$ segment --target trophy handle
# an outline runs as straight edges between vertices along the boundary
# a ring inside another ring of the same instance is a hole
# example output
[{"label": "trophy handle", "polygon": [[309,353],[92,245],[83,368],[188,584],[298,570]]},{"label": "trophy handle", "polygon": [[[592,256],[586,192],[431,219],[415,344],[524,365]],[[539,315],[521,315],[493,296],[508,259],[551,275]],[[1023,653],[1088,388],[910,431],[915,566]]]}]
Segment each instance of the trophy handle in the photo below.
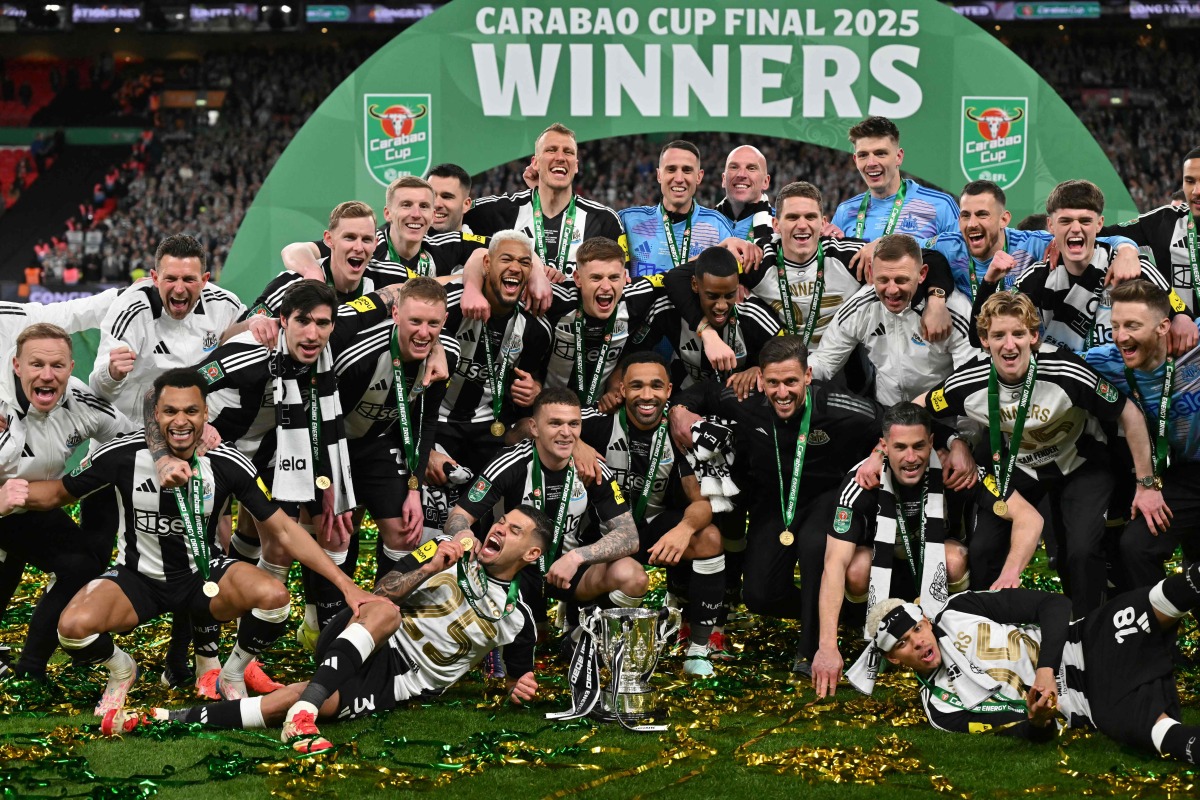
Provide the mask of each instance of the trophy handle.
[{"label": "trophy handle", "polygon": [[681,609],[665,606],[659,612],[658,638],[659,652],[677,634],[681,626]]}]

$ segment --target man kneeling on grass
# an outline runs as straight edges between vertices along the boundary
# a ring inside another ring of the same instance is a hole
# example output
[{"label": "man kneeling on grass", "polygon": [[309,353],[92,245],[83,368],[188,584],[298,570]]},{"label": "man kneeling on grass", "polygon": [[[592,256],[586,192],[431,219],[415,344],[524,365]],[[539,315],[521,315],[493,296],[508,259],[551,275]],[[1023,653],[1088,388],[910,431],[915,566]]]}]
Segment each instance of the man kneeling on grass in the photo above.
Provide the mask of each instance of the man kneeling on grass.
[{"label": "man kneeling on grass", "polygon": [[[539,557],[549,544],[551,521],[533,506],[519,505],[500,518],[479,545],[473,538],[431,541],[401,560],[396,568],[381,579],[375,592],[394,602],[364,604],[355,618],[347,608],[323,630],[317,646],[318,669],[311,681],[293,684],[261,697],[222,702],[178,710],[155,708],[148,713],[127,711],[101,727],[106,736],[129,732],[142,725],[171,720],[228,728],[259,728],[283,724],[281,739],[299,753],[317,753],[333,746],[317,729],[316,719],[352,719],[374,712],[392,710],[398,703],[419,697],[437,695],[456,682],[494,648],[503,646],[507,675],[510,698],[518,704],[532,700],[538,687],[533,671],[533,648],[536,637],[532,614],[519,595],[516,573]],[[464,559],[464,539],[469,545]]]},{"label": "man kneeling on grass", "polygon": [[1180,724],[1181,709],[1173,672],[1171,644],[1179,618],[1200,606],[1200,563],[1153,585],[1121,594],[1082,619],[1071,623],[1071,602],[1062,595],[1023,589],[962,593],[951,598],[942,611],[929,619],[918,606],[893,598],[877,603],[868,614],[867,629],[875,634],[847,677],[853,687],[870,694],[882,655],[890,663],[915,670],[925,715],[936,729],[967,733],[995,733],[1041,741],[1052,739],[1060,727],[1095,728],[1118,742],[1192,763],[1198,763],[1200,726]]}]

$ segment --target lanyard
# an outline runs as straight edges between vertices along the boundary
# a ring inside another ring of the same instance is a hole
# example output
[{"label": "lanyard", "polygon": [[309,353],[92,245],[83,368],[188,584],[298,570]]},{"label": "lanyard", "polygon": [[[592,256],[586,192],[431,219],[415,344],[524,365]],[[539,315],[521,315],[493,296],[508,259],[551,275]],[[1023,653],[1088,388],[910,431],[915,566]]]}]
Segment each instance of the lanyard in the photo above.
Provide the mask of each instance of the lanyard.
[{"label": "lanyard", "polygon": [[671,221],[665,206],[660,204],[661,216],[666,235],[667,242],[673,266],[679,267],[689,259],[692,228],[696,207],[693,202],[692,209],[687,218],[681,246],[677,246]]},{"label": "lanyard", "polygon": [[[487,577],[482,577],[482,586],[477,594],[468,575],[468,571],[464,565],[465,558],[457,561],[457,582],[470,606],[478,617],[488,622],[497,622],[511,614],[515,607],[519,592],[519,582],[515,577],[510,580],[504,608],[499,615],[493,617],[483,612],[476,601],[486,598],[488,587]],[[489,601],[493,609],[496,605]],[[477,575],[482,570],[476,570]]]},{"label": "lanyard", "polygon": [[[549,552],[539,557],[539,569],[544,575],[547,564],[551,564],[557,559],[565,532],[565,527],[574,486],[576,471],[573,457],[569,459],[567,473],[564,480],[563,489],[555,519],[552,540]],[[533,448],[532,464],[533,504],[540,511],[545,511],[546,494],[543,484],[540,460],[535,444]]]},{"label": "lanyard", "polygon": [[[497,365],[494,357],[487,323],[484,323],[481,329],[481,336],[483,340],[487,362],[486,372],[491,394],[491,403],[494,420],[499,420],[503,403],[503,391],[505,375],[508,364],[503,352],[501,362]],[[507,327],[503,338],[507,339],[508,328]],[[510,327],[513,322],[510,318]]]},{"label": "lanyard", "polygon": [[1200,254],[1200,247],[1197,242],[1197,234],[1194,214],[1189,210],[1187,226],[1187,247],[1194,300],[1193,311],[1200,312]]},{"label": "lanyard", "polygon": [[[390,342],[394,383],[393,387],[396,401],[401,438],[410,475],[407,487],[411,490],[419,488],[417,474],[420,430],[414,435],[409,412],[403,367],[398,341],[398,330],[393,326]],[[420,404],[420,424],[423,429],[425,408],[424,397]]]},{"label": "lanyard", "polygon": [[199,460],[194,454],[190,460],[193,473],[189,479],[186,492],[181,488],[172,489],[185,530],[187,540],[197,571],[204,582],[209,583],[210,567],[210,552],[203,519],[203,481]]},{"label": "lanyard", "polygon": [[[969,256],[969,274],[971,297],[973,303],[978,293],[978,285],[979,279],[977,275],[976,264],[973,258]],[[1003,231],[1004,240],[1003,251],[1008,253],[1009,244],[1006,230]]]},{"label": "lanyard", "polygon": [[584,336],[585,316],[582,307],[576,310],[573,322],[573,330],[575,349],[575,372],[581,405],[585,408],[595,404],[611,345],[612,337],[618,311],[614,308],[605,328],[595,370],[590,380],[586,379],[586,356]]},{"label": "lanyard", "polygon": [[[664,452],[668,434],[668,419],[664,415],[652,439],[648,471],[634,510],[635,521],[640,522],[644,521],[655,477]],[[628,426],[626,409],[623,405],[619,412],[619,422],[628,442]]]},{"label": "lanyard", "polygon": [[[925,553],[927,520],[926,505],[928,493],[929,471],[927,466],[924,478],[920,501],[919,527],[917,534],[919,549],[915,552],[908,532],[903,509],[903,505],[897,492],[894,498],[896,506],[896,520],[898,531],[908,558],[909,565],[917,586],[921,586],[921,568]],[[918,556],[921,562],[920,567],[917,562]]]},{"label": "lanyard", "polygon": [[[575,224],[576,212],[575,196],[572,194],[565,212],[558,243],[557,254],[554,260],[556,270],[565,273],[565,267]],[[539,192],[535,189],[532,193],[534,242],[537,255],[544,263],[548,262],[544,225],[544,218]]]},{"label": "lanyard", "polygon": [[1005,497],[1020,447],[1021,439],[1036,378],[1037,366],[1035,357],[1031,353],[1029,365],[1018,404],[1009,443],[1009,457],[1001,467],[1002,435],[997,372],[994,363],[990,366],[988,388],[989,420],[989,432],[993,464],[993,470],[999,497]]},{"label": "lanyard", "polygon": [[[1167,432],[1169,406],[1175,368],[1175,359],[1168,355],[1165,364],[1165,373],[1159,405],[1154,447],[1152,449],[1154,475],[1161,478],[1163,472],[1168,465],[1169,455],[1169,442]],[[1127,367],[1124,371],[1127,382],[1135,399],[1146,415],[1147,410],[1144,396],[1139,387],[1133,370]]]},{"label": "lanyard", "polygon": [[321,462],[321,418],[317,378],[316,365],[314,365],[310,374],[309,400],[310,434],[313,461],[312,472],[317,486],[321,489],[329,488],[330,483],[328,478],[320,474],[319,469]]},{"label": "lanyard", "polygon": [[[818,241],[816,260],[816,275],[809,308],[803,329],[803,343],[808,347],[817,323],[825,288],[823,254],[823,243]],[[779,291],[782,302],[782,311],[785,329],[790,336],[801,332],[795,321],[794,312],[781,241],[777,255],[776,274]]]},{"label": "lanyard", "polygon": [[[905,198],[907,186],[907,182],[902,180],[882,235],[889,235],[894,232]],[[866,218],[870,206],[871,196],[869,191],[864,195],[859,208],[856,219],[855,238],[862,238],[865,230]]]},{"label": "lanyard", "polygon": [[[418,277],[434,277],[431,265],[431,258],[427,251],[423,249],[420,252],[417,267],[414,271]],[[403,262],[395,250],[389,236],[386,238],[390,259],[398,264]],[[361,281],[358,294],[361,295]]]},{"label": "lanyard", "polygon": [[774,440],[774,448],[779,476],[779,488],[781,508],[785,530],[790,529],[795,516],[798,499],[798,491],[807,448],[807,437],[810,426],[813,401],[810,392],[806,391],[805,409],[803,413],[797,438],[791,479],[786,498],[784,494],[782,462],[780,452],[776,425],[772,422],[772,432]]},{"label": "lanyard", "polygon": [[1001,700],[986,701],[972,708],[965,706],[955,693],[937,686],[916,674],[918,682],[934,696],[953,707],[975,713],[996,713],[1015,712],[1027,714],[1028,710],[1024,701],[1017,700],[1013,701],[1001,696]]}]

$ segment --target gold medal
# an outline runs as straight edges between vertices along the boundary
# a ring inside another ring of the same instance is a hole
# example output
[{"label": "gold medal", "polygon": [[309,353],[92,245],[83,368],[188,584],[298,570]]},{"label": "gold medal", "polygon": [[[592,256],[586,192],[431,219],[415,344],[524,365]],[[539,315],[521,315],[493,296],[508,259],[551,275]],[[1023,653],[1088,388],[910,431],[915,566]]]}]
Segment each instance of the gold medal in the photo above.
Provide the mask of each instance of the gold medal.
[{"label": "gold medal", "polygon": [[779,534],[779,540],[782,545],[789,546],[793,544],[794,540],[794,536],[792,532],[786,530]]},{"label": "gold medal", "polygon": [[1002,499],[994,501],[993,508],[994,514],[999,517],[1003,517],[1007,515],[1008,511],[1007,503]]},{"label": "gold medal", "polygon": [[219,593],[219,587],[217,583],[210,580],[211,581],[205,581],[202,588],[204,595],[210,598],[216,597]]},{"label": "gold medal", "polygon": [[331,480],[328,476],[321,475],[316,478],[315,483],[316,487],[321,490],[325,490],[330,488],[332,484]]},{"label": "gold medal", "polygon": [[474,543],[474,539],[468,536],[464,536],[464,537],[460,539],[460,544],[464,551],[470,551],[472,548]]},{"label": "gold medal", "polygon": [[419,489],[419,483],[417,477],[414,475],[410,475],[407,484],[409,490],[415,490]]},{"label": "gold medal", "polygon": [[505,424],[497,420],[492,423],[490,427],[490,433],[496,437],[500,437],[504,435],[506,431]]}]

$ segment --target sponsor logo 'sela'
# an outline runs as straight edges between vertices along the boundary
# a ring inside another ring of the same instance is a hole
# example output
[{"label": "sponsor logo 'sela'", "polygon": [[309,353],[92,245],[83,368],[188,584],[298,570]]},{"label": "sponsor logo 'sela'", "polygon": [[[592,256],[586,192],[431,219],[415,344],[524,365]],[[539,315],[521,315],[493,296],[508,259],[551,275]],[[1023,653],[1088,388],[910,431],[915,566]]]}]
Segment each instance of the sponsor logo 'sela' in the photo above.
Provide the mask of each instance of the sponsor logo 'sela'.
[{"label": "sponsor logo 'sela'", "polygon": [[423,176],[431,164],[432,120],[430,94],[363,94],[364,158],[367,169],[376,181],[386,187],[398,177],[409,175]]},{"label": "sponsor logo 'sela'", "polygon": [[1027,143],[1029,136],[1029,105],[1027,97],[962,97],[960,160],[963,172],[968,180],[991,180],[1005,190],[1015,184],[1024,171],[1026,163]]}]

